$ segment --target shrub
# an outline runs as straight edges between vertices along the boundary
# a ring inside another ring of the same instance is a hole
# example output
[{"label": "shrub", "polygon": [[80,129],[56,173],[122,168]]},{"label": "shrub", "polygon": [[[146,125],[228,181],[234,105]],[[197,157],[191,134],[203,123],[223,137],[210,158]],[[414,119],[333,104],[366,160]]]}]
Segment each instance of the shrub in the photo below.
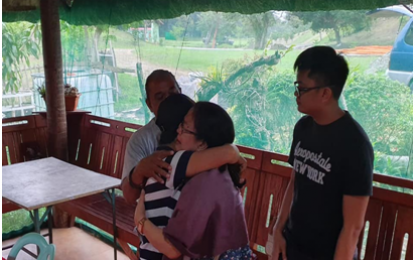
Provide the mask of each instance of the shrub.
[{"label": "shrub", "polygon": [[[413,172],[412,165],[412,147],[413,107],[412,96],[408,87],[389,79],[384,75],[369,75],[356,71],[351,74],[344,92],[344,101],[341,105],[345,104],[353,117],[363,126],[373,145],[375,153],[375,171],[391,175],[412,179]],[[293,128],[301,115],[297,110],[295,101],[293,83],[295,79],[294,73],[290,71],[283,72],[272,69],[261,69],[240,80],[241,84],[236,84],[221,94],[235,123],[237,144],[288,154],[291,145]],[[228,68],[236,70],[235,66],[228,64]]]},{"label": "shrub", "polygon": [[413,149],[412,145],[413,137],[413,97],[408,87],[398,82],[390,80],[384,74],[370,75],[354,72],[351,76],[347,87],[344,92],[345,99],[348,109],[355,119],[362,125],[369,137],[373,145],[376,154],[375,163],[375,171],[390,175],[412,179],[413,173],[412,162],[413,164],[412,153]]}]

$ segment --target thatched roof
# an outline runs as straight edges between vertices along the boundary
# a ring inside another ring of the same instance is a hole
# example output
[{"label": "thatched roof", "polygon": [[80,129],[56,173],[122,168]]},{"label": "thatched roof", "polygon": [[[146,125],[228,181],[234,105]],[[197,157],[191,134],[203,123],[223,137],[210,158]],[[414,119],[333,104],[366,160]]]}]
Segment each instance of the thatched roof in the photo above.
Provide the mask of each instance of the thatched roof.
[{"label": "thatched roof", "polygon": [[[146,19],[169,18],[173,18],[185,14],[189,14],[198,11],[208,11],[237,12],[245,14],[259,13],[271,10],[290,11],[344,10],[367,10],[396,4],[397,0],[60,0],[62,4],[60,11],[61,19],[73,24],[80,25],[86,25],[109,24],[114,25],[123,24]],[[38,6],[38,0],[3,0],[3,22],[23,21],[36,22],[39,20],[40,14]]]}]

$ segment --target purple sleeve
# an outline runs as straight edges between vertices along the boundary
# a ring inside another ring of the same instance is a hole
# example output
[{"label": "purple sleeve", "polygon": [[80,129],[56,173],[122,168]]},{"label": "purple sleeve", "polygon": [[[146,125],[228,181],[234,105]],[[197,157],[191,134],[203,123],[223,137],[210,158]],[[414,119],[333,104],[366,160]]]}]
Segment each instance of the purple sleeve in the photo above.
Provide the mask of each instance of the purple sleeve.
[{"label": "purple sleeve", "polygon": [[248,241],[248,236],[245,219],[242,199],[239,190],[235,188],[228,172],[221,173],[217,170],[212,170],[207,172],[201,173],[191,179],[184,187],[178,202],[171,218],[163,231],[166,238],[184,255],[193,258],[214,257],[221,254],[230,249],[237,248],[247,245]]},{"label": "purple sleeve", "polygon": [[184,187],[179,200],[168,224],[164,229],[163,232],[166,238],[184,255],[194,258],[200,258],[204,256],[199,253],[204,251],[203,248],[200,248],[203,238],[207,236],[210,231],[207,227],[212,224],[209,223],[210,217],[213,214],[215,207],[214,199],[210,196],[209,188],[200,184],[204,174],[199,174],[190,180]]}]

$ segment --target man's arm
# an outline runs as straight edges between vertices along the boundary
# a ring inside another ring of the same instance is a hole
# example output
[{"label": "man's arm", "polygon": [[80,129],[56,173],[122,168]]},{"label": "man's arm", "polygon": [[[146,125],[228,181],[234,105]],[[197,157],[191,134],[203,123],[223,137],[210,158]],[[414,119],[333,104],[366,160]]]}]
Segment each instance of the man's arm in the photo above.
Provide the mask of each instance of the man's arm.
[{"label": "man's arm", "polygon": [[273,228],[273,235],[269,236],[267,244],[268,244],[272,247],[270,248],[272,252],[267,252],[271,257],[272,260],[278,260],[281,252],[284,260],[286,257],[286,242],[282,235],[282,233],[284,226],[287,221],[290,211],[294,192],[295,172],[294,168],[292,171],[291,178],[286,190],[284,197],[279,215],[275,224]]},{"label": "man's arm", "polygon": [[137,135],[141,133],[137,132],[130,138],[127,144],[126,150],[125,151],[123,167],[122,172],[122,177],[121,188],[123,192],[123,195],[126,201],[131,204],[135,204],[135,202],[140,195],[140,191],[132,187],[129,183],[129,174],[134,167],[136,166],[139,161],[145,157],[144,148],[145,150],[145,144],[142,143],[139,135]]},{"label": "man's arm", "polygon": [[295,172],[296,171],[292,170],[291,177],[290,181],[287,187],[284,197],[280,213],[274,226],[273,231],[277,231],[282,232],[282,230],[288,218],[293,198],[294,190]]},{"label": "man's arm", "polygon": [[141,190],[133,188],[129,183],[128,177],[126,178],[124,178],[121,183],[121,188],[123,192],[123,196],[127,203],[132,204],[130,205],[135,205],[135,203],[140,194]]},{"label": "man's arm", "polygon": [[[164,151],[157,152],[153,154],[156,148],[157,140],[151,140],[154,136],[146,134],[146,129],[142,128],[132,135],[127,144],[125,152],[122,173],[122,178],[121,187],[124,197],[128,203],[135,205],[136,200],[140,194],[140,189],[134,188],[143,184],[146,177],[147,178],[154,177],[157,181],[162,182],[161,176],[166,176],[168,172],[160,171],[157,167],[165,165],[163,159],[171,153]],[[139,168],[143,171],[135,169],[131,177],[132,180],[135,185],[131,185],[129,176],[131,172],[140,162],[145,165]],[[169,166],[165,169],[169,170]]]},{"label": "man's arm", "polygon": [[[138,199],[140,195],[141,190],[135,186],[140,185],[144,185],[144,179],[153,177],[152,178],[161,183],[165,183],[161,177],[169,177],[168,173],[171,169],[171,166],[162,159],[166,158],[174,153],[171,151],[156,151],[151,155],[140,160],[135,168],[132,168],[127,176],[122,179],[121,187],[125,200],[130,204],[135,205],[136,200]],[[130,173],[132,174],[130,179]],[[130,183],[132,180],[133,184]]]},{"label": "man's arm", "polygon": [[374,155],[372,145],[368,142],[364,142],[355,147],[351,147],[349,155],[346,159],[347,165],[347,169],[343,169],[342,179],[343,189],[343,227],[337,241],[335,260],[345,259],[349,260],[353,259],[354,254],[359,236],[364,224],[364,220],[369,198],[372,193],[373,173],[373,167]]},{"label": "man's arm", "polygon": [[355,252],[359,236],[364,225],[364,220],[367,207],[369,200],[369,196],[353,196],[343,195],[343,216],[344,222],[343,227],[338,240],[336,250],[335,256],[334,260],[352,260]]}]

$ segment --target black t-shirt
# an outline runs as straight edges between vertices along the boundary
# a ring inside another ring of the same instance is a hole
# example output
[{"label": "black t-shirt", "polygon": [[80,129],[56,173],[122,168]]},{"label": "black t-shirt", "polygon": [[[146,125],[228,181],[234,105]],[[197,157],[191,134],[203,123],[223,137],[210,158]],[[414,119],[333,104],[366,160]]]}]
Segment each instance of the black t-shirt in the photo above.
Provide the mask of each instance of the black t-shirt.
[{"label": "black t-shirt", "polygon": [[288,242],[304,254],[317,259],[333,259],[337,243],[343,224],[343,215],[342,208],[344,195],[359,196],[370,196],[372,192],[373,166],[374,155],[372,146],[366,134],[360,125],[347,112],[344,116],[329,125],[318,125],[310,116],[306,116],[299,120],[295,127],[289,162],[295,170],[294,195],[289,218],[286,224],[285,233]]}]

